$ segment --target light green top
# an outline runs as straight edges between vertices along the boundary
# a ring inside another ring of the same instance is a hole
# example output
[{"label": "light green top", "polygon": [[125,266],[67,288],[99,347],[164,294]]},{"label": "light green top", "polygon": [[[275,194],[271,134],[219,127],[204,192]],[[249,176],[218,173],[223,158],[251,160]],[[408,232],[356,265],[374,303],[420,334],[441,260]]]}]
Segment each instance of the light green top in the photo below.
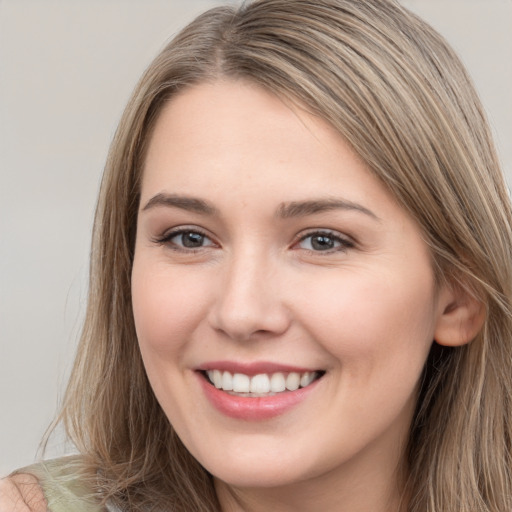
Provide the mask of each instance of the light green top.
[{"label": "light green top", "polygon": [[106,508],[99,505],[98,500],[93,494],[80,480],[80,478],[74,470],[79,462],[79,457],[65,457],[63,458],[46,461],[21,469],[18,473],[28,473],[34,475],[39,481],[48,504],[48,512],[119,512],[118,509],[108,506]]}]

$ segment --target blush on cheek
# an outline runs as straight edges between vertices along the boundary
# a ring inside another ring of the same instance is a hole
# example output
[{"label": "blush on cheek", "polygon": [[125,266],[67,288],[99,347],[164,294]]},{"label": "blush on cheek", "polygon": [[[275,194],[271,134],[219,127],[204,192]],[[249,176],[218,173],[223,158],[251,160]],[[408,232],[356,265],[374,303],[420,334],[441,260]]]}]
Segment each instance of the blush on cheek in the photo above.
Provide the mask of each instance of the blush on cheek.
[{"label": "blush on cheek", "polygon": [[132,279],[132,295],[133,311],[137,335],[140,345],[144,345],[149,349],[163,356],[176,351],[181,346],[185,343],[196,326],[200,324],[199,320],[204,316],[201,298],[197,293],[193,293],[193,288],[182,293],[183,288],[179,283],[166,281],[155,277],[143,278],[146,276],[134,275]]},{"label": "blush on cheek", "polygon": [[[389,360],[389,354],[396,352],[399,361],[395,361],[396,365],[404,363],[401,359],[413,358],[410,363],[421,368],[432,341],[434,325],[433,320],[433,305],[425,302],[426,290],[430,291],[431,287],[430,281],[418,289],[406,286],[403,282],[391,281],[375,274],[370,280],[345,280],[342,293],[331,294],[326,301],[325,293],[314,294],[308,293],[308,329],[322,340],[322,345],[334,354],[341,354],[340,359],[345,369],[351,368],[363,378],[367,377],[375,368]],[[408,293],[397,293],[404,288]],[[419,345],[424,347],[418,351]]]}]

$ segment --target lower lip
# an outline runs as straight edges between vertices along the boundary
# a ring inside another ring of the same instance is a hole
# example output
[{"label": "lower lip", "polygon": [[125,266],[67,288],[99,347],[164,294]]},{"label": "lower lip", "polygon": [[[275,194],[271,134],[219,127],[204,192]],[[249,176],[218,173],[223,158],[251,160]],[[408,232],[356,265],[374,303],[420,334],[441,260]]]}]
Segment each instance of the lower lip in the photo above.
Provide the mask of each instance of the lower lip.
[{"label": "lower lip", "polygon": [[249,421],[260,421],[270,419],[283,414],[299,404],[306,399],[309,394],[315,389],[320,379],[316,380],[305,388],[301,388],[295,391],[288,391],[279,393],[272,396],[264,397],[249,397],[232,395],[215,387],[199,372],[198,376],[203,389],[206,396],[215,408],[223,414],[232,418]]}]

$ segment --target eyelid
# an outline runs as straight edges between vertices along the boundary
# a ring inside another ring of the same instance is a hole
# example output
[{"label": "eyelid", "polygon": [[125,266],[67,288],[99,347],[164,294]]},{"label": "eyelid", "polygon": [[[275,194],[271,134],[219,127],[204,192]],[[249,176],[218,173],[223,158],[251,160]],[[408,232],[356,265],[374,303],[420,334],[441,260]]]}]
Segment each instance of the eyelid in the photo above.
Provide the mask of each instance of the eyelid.
[{"label": "eyelid", "polygon": [[312,228],[298,234],[291,247],[294,248],[300,243],[313,235],[328,236],[341,244],[341,246],[323,251],[316,251],[309,249],[301,249],[304,250],[320,254],[331,254],[337,252],[343,252],[356,246],[356,241],[351,237],[336,230],[325,228]]},{"label": "eyelid", "polygon": [[[334,229],[324,228],[311,228],[307,230],[300,232],[295,238],[291,245],[291,249],[303,249],[301,250],[317,253],[330,254],[338,252],[343,252],[356,246],[356,241],[351,237]],[[155,236],[152,240],[153,243],[160,245],[167,245],[174,250],[184,252],[194,252],[205,249],[219,247],[219,245],[208,231],[196,225],[180,225],[166,230],[160,235]],[[340,244],[338,247],[333,248],[322,251],[297,247],[301,242],[315,235],[330,237]],[[212,244],[193,248],[183,247],[177,244],[171,244],[170,241],[177,236],[188,232],[196,233],[204,237],[209,240]]]},{"label": "eyelid", "polygon": [[[160,245],[167,245],[174,250],[185,252],[193,252],[207,248],[218,246],[218,244],[210,234],[205,230],[197,226],[191,225],[181,225],[165,230],[162,235],[156,236],[152,239],[153,243]],[[173,245],[170,243],[171,239],[181,234],[190,232],[199,234],[207,239],[212,243],[210,245],[194,248],[188,248],[177,245]]]}]

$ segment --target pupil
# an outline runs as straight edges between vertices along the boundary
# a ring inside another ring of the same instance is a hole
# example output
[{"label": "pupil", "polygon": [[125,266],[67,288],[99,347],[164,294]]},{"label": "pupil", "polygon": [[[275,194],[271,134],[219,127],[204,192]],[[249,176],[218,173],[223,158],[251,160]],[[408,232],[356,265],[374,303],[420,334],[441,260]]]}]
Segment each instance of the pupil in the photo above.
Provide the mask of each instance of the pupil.
[{"label": "pupil", "polygon": [[184,247],[191,248],[201,247],[204,239],[204,236],[198,233],[188,232],[189,233],[184,233],[182,236],[182,242]]},{"label": "pupil", "polygon": [[321,250],[327,250],[333,248],[334,244],[334,242],[332,238],[327,236],[316,236],[314,237],[313,237],[311,242],[314,249]]}]

